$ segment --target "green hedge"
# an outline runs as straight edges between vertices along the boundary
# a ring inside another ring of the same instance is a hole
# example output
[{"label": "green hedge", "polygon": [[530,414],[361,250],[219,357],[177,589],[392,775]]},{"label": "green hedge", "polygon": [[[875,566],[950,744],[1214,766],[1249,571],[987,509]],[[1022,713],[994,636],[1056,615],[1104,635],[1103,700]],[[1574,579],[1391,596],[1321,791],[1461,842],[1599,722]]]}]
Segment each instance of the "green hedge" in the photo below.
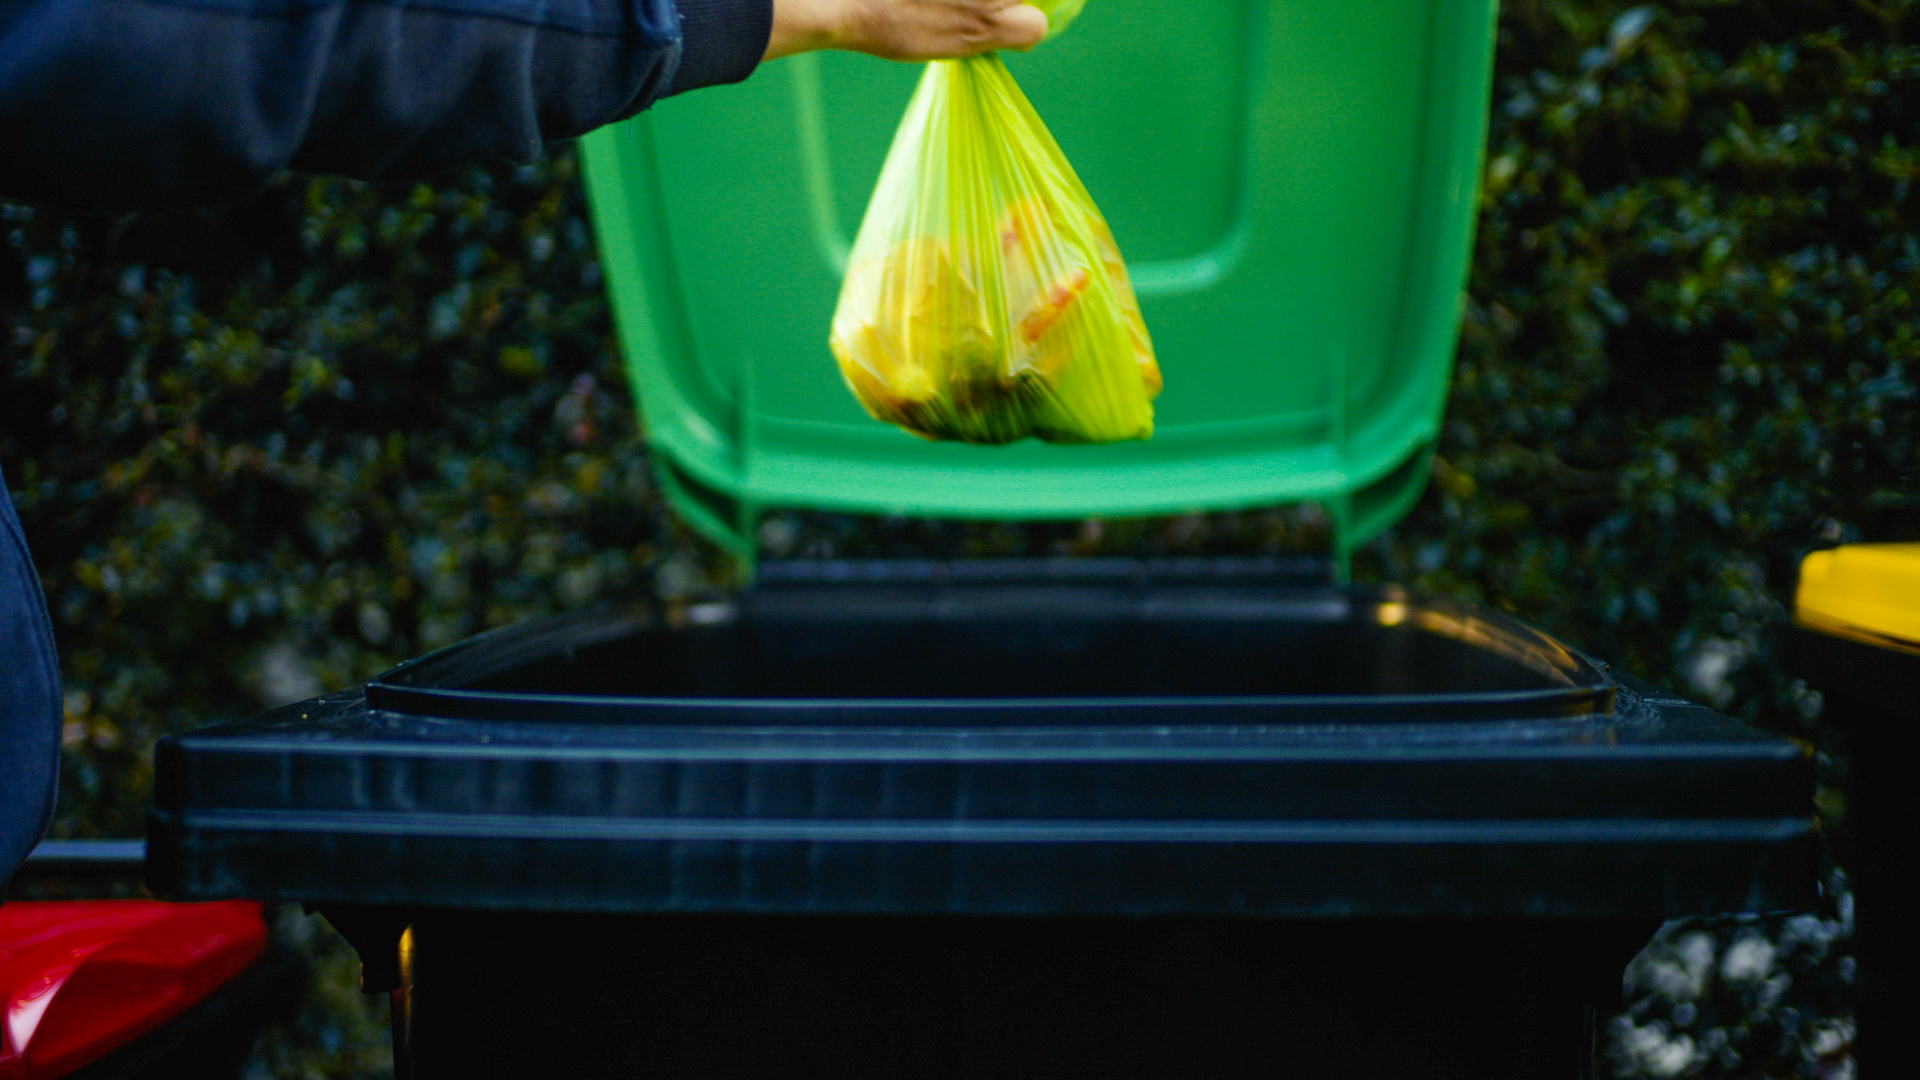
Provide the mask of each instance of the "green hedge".
[{"label": "green hedge", "polygon": [[236,210],[94,219],[11,206],[3,211],[13,257],[0,262],[0,323],[11,336],[0,455],[46,583],[68,683],[67,761],[59,833],[128,835],[141,831],[155,737],[350,683],[405,657],[522,616],[574,606],[657,575],[697,582],[708,558],[669,521],[654,493],[620,378],[572,155],[530,169],[475,172],[438,187],[384,188],[291,178]]},{"label": "green hedge", "polygon": [[[678,597],[727,579],[724,562],[669,517],[652,486],[617,360],[571,151],[526,168],[486,168],[415,188],[287,178],[240,208],[113,218],[0,204],[0,456],[48,586],[69,689],[60,835],[135,835],[149,796],[148,750],[155,737],[361,678],[394,661],[494,625],[636,588]],[[1819,704],[1773,660],[1800,555],[1837,541],[1920,538],[1920,404],[1913,308],[1920,254],[1911,184],[1920,173],[1920,20],[1908,0],[1685,0],[1637,9],[1595,0],[1513,0],[1502,13],[1485,197],[1452,407],[1431,491],[1407,522],[1361,555],[1360,571],[1505,606],[1628,669],[1779,729],[1809,732]],[[1310,514],[1278,512],[1056,526],[932,525],[799,514],[772,519],[763,538],[780,553],[1290,550],[1323,536]],[[1780,1075],[1818,1073],[1809,1020],[1747,1057]]]},{"label": "green hedge", "polygon": [[1609,4],[1562,2],[1509,3],[1503,14],[1483,212],[1452,406],[1434,493],[1379,550],[1378,572],[1510,606],[1622,666],[1770,724],[1794,726],[1817,708],[1774,664],[1773,634],[1789,609],[1800,555],[1841,541],[1920,539],[1920,407],[1914,303],[1920,288],[1920,244],[1911,184],[1920,170],[1920,50],[1902,43],[1920,24],[1912,4],[1691,1],[1622,11]]}]

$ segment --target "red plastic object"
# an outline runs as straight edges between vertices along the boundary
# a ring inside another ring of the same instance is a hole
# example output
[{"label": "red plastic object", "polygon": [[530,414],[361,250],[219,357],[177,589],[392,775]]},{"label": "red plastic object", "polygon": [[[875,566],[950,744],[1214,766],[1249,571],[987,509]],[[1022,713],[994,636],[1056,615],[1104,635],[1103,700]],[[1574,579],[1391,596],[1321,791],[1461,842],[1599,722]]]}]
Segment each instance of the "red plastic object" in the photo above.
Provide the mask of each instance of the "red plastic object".
[{"label": "red plastic object", "polygon": [[0,1080],[45,1080],[67,1074],[170,1020],[250,965],[264,950],[267,933],[260,903],[246,901],[180,904],[141,900],[9,903],[0,906]]}]

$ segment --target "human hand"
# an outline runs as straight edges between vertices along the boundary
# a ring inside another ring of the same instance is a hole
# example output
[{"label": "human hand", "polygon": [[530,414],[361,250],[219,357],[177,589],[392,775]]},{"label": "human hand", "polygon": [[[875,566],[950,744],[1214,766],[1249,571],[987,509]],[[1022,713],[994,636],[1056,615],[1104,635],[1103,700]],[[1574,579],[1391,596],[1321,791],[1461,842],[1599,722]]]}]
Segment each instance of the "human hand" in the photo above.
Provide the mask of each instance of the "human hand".
[{"label": "human hand", "polygon": [[999,49],[1026,49],[1041,41],[1048,29],[1047,17],[1037,8],[1017,0],[774,0],[772,32],[764,60],[822,48],[863,52],[890,60],[917,61],[962,57]]}]

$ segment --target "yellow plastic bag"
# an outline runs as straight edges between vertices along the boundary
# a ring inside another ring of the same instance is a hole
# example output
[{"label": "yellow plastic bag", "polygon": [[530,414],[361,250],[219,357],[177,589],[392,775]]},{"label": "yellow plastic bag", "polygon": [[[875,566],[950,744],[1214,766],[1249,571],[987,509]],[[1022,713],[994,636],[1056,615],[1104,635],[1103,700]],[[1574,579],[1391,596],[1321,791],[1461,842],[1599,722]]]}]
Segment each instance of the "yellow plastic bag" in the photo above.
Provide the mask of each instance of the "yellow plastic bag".
[{"label": "yellow plastic bag", "polygon": [[[1160,375],[1135,295],[1111,232],[1084,187],[997,55],[929,64],[898,130],[857,237],[832,324],[830,345],[847,384],[870,414],[926,438],[998,444],[1033,436],[1052,442],[1105,442],[1150,438]],[[1056,31],[1066,20],[1050,10]]]}]

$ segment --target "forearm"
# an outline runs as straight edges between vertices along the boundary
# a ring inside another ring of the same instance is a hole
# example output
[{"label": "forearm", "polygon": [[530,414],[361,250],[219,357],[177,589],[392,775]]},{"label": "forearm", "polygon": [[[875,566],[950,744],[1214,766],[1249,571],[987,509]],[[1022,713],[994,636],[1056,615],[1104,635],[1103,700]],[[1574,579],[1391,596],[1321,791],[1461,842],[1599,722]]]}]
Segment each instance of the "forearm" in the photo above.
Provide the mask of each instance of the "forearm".
[{"label": "forearm", "polygon": [[531,158],[546,142],[573,136],[637,111],[669,93],[745,77],[766,49],[772,0],[684,0],[678,12],[670,0],[436,0],[404,6],[373,0],[20,0],[0,29],[0,172],[0,195],[89,207],[123,207],[218,202],[242,198],[284,167],[368,178],[411,179],[471,161]]}]

